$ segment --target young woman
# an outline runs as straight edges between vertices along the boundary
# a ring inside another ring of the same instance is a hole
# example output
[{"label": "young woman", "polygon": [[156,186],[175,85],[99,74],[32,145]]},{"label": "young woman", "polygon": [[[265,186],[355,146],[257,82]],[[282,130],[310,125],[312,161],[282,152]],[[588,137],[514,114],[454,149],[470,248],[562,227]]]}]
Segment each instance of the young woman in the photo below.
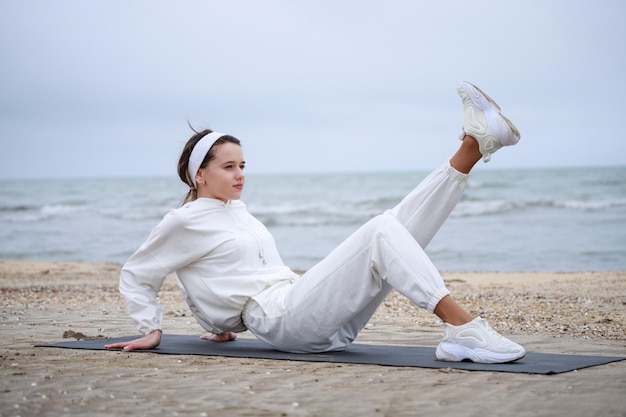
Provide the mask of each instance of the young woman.
[{"label": "young woman", "polygon": [[120,287],[128,312],[144,336],[132,341],[107,345],[111,349],[149,349],[160,345],[162,330],[162,311],[155,299],[164,279],[175,272],[184,297],[198,322],[208,333],[201,338],[217,342],[232,341],[238,332],[248,330],[258,338],[276,349],[291,352],[320,352],[344,349],[352,342],[391,290],[395,289],[420,307],[439,316],[444,323],[444,337],[436,350],[437,359],[445,361],[469,360],[487,363],[511,362],[526,355],[522,347],[497,333],[481,317],[473,318],[453,300],[440,275],[423,250],[431,240],[462,196],[470,170],[482,158],[486,163],[499,147],[516,144],[521,136],[513,124],[500,113],[500,109],[494,101],[472,84],[463,82],[456,87],[464,106],[462,141],[457,152],[423,181],[397,205],[367,222],[318,264],[300,277],[284,265],[269,231],[248,212],[240,198],[244,185],[245,161],[240,143],[235,137],[208,130],[197,133],[187,143],[180,157],[179,176],[191,188],[183,206],[168,213],[154,229],[147,240],[127,262],[121,272]]}]

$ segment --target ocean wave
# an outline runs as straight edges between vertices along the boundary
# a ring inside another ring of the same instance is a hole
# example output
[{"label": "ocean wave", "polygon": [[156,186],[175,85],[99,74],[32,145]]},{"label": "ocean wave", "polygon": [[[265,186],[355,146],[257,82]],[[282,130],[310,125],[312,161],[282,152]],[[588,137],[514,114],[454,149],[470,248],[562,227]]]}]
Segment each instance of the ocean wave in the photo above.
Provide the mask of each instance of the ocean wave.
[{"label": "ocean wave", "polygon": [[45,217],[54,216],[58,216],[73,215],[79,213],[85,212],[91,210],[90,206],[86,205],[60,204],[48,204],[43,206],[40,210],[41,215]]},{"label": "ocean wave", "polygon": [[473,201],[469,200],[461,201],[457,206],[452,214],[453,216],[462,217],[501,214],[508,212],[530,209],[562,209],[580,211],[590,211],[595,212],[615,208],[626,208],[626,200],[622,199],[614,200],[486,200],[479,200]]},{"label": "ocean wave", "polygon": [[17,205],[14,210],[0,210],[0,222],[11,223],[25,223],[45,221],[51,218],[63,216],[72,216],[89,210],[89,207],[82,205],[60,204],[47,204],[41,207],[27,206],[20,206],[18,209]]},{"label": "ocean wave", "polygon": [[284,227],[303,226],[349,225],[362,223],[375,215],[371,210],[343,210],[338,207],[327,207],[323,209],[315,208],[304,208],[294,209],[287,211],[283,209],[278,211],[265,211],[252,212],[256,217],[268,227],[279,226]]},{"label": "ocean wave", "polygon": [[157,207],[153,206],[137,207],[111,206],[98,206],[86,204],[47,204],[40,207],[28,206],[17,206],[0,210],[0,222],[11,223],[25,223],[46,221],[52,219],[73,217],[88,214],[93,217],[110,218],[126,221],[131,221],[152,220],[156,221],[160,220],[169,209],[168,207]]},{"label": "ocean wave", "polygon": [[102,207],[98,209],[98,214],[104,217],[124,221],[153,221],[155,224],[162,219],[165,214],[175,207],[159,205],[142,205],[140,206],[116,206]]},{"label": "ocean wave", "polygon": [[519,202],[504,200],[496,200],[492,201],[461,201],[455,208],[451,215],[455,217],[466,217],[486,215],[500,214],[518,209],[523,206]]},{"label": "ocean wave", "polygon": [[588,211],[599,211],[607,209],[615,208],[626,207],[626,199],[618,199],[614,200],[594,200],[590,201],[582,200],[568,200],[556,202],[554,206],[570,209]]},{"label": "ocean wave", "polygon": [[25,205],[21,204],[22,205],[11,205],[3,206],[5,205],[0,205],[0,213],[26,212],[28,211],[37,210],[38,208],[39,207],[29,205]]},{"label": "ocean wave", "polygon": [[[252,207],[251,212],[268,226],[300,226],[353,225],[362,223],[392,207],[395,203],[386,198],[372,200],[365,200],[333,204],[319,200],[297,204],[290,203]],[[616,208],[626,208],[626,199],[600,200],[580,200],[570,199],[566,200],[546,199],[503,199],[481,200],[463,199],[452,212],[452,217],[468,217],[504,214],[510,212],[529,210],[562,210],[599,212]]]}]

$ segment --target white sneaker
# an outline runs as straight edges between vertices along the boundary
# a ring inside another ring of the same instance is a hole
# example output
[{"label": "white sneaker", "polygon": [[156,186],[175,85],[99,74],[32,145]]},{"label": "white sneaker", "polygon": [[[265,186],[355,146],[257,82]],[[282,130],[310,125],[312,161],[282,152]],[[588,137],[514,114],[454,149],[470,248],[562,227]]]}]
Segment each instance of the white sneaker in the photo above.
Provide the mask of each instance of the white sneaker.
[{"label": "white sneaker", "polygon": [[480,363],[503,363],[515,361],[524,357],[526,352],[523,347],[511,341],[494,330],[489,325],[483,318],[478,317],[472,321],[460,326],[455,326],[445,323],[445,334],[443,339],[439,344],[436,350],[436,359],[442,361],[458,361],[469,360]]},{"label": "white sneaker", "polygon": [[477,87],[470,83],[466,82],[460,82],[457,87],[457,91],[462,100],[464,108],[464,118],[462,126],[461,140],[467,135],[474,137],[478,142],[480,151],[483,156],[483,161],[487,162],[491,159],[491,155],[503,146],[515,145],[520,139],[520,133],[513,123],[500,113],[501,110],[495,101]]}]

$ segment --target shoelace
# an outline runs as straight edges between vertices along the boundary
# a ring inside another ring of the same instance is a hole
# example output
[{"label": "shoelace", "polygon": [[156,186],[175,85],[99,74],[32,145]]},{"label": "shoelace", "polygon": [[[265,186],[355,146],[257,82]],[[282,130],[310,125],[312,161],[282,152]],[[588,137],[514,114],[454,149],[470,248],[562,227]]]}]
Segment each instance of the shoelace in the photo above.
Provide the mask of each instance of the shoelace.
[{"label": "shoelace", "polygon": [[503,337],[500,333],[499,333],[490,326],[485,319],[481,318],[478,321],[482,327],[484,327],[489,334],[495,337],[499,340]]}]

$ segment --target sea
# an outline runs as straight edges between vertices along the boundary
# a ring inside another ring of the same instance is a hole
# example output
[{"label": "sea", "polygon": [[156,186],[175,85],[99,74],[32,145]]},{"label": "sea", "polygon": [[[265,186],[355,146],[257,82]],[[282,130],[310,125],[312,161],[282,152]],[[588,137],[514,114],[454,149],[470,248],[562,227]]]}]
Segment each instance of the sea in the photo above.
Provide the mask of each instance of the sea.
[{"label": "sea", "polygon": [[[476,170],[471,175],[463,198],[426,250],[436,267],[443,271],[601,271],[626,270],[626,167]],[[147,178],[100,178],[0,180],[0,258],[7,259],[124,263],[147,237],[151,230],[168,211],[179,206],[186,192],[186,187],[176,176]],[[299,174],[248,174],[242,199],[252,213],[263,222],[273,234],[285,263],[295,270],[306,270],[319,261],[367,220],[396,204],[430,172],[426,171],[395,172]]]}]

